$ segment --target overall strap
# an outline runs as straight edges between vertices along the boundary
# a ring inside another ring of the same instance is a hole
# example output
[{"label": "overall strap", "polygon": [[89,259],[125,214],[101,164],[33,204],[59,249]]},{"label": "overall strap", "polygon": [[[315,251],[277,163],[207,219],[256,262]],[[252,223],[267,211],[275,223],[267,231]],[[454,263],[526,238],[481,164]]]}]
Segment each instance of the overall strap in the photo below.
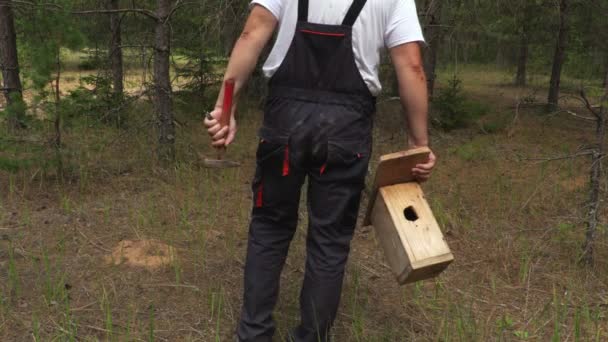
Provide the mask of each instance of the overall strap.
[{"label": "overall strap", "polygon": [[309,1],[307,0],[298,0],[298,21],[302,22],[306,22],[308,21],[308,17]]},{"label": "overall strap", "polygon": [[356,21],[365,5],[367,0],[354,0],[354,1],[347,13],[342,24],[342,25],[352,27]]}]

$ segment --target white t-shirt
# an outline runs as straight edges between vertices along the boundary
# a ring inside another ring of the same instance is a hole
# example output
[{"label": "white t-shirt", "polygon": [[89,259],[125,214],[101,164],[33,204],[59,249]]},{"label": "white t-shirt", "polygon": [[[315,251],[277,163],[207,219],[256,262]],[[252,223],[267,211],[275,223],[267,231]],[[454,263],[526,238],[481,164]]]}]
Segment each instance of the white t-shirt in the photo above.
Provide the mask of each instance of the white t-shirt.
[{"label": "white t-shirt", "polygon": [[[356,62],[362,76],[372,94],[378,95],[382,89],[379,78],[378,72],[380,61],[380,51],[385,48],[391,48],[405,43],[424,40],[416,9],[415,0],[368,0],[353,27],[353,46]],[[269,10],[279,20],[279,25],[276,42],[263,68],[265,76],[271,78],[283,61],[291,44],[295,31],[298,14],[298,0],[252,0],[251,5],[258,4]],[[335,25],[341,24],[354,0],[309,0],[308,22]]]}]

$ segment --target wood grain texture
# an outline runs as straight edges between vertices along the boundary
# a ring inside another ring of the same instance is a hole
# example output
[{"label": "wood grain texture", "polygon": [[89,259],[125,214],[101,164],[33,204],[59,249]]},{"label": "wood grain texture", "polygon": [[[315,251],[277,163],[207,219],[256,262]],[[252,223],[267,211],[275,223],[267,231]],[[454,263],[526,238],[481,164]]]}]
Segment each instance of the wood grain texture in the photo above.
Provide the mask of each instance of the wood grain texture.
[{"label": "wood grain texture", "polygon": [[[425,279],[435,276],[442,271],[453,261],[453,257],[421,188],[419,184],[414,182],[381,187],[378,192],[378,197],[372,210],[371,219],[378,239],[385,253],[385,256],[399,283],[403,284]],[[405,213],[406,209],[416,215],[407,219]]]},{"label": "wood grain texture", "polygon": [[364,226],[371,225],[371,215],[378,193],[378,189],[385,186],[416,181],[411,171],[418,164],[427,162],[431,150],[426,147],[414,149],[394,153],[381,156],[377,169],[368,207],[364,222]]},{"label": "wood grain texture", "polygon": [[394,228],[391,215],[387,206],[384,200],[380,197],[375,203],[373,210],[373,219],[376,237],[384,253],[387,262],[393,272],[398,278],[403,274],[409,273],[411,263],[405,248],[404,249],[401,235],[399,234],[399,230]]}]

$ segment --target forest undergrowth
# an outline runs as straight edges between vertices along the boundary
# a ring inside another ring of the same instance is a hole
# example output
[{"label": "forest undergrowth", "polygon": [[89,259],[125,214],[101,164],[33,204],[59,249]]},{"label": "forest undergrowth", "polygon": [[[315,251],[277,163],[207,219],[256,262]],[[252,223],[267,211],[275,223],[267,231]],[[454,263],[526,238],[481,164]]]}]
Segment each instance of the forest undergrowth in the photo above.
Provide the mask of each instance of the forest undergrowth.
[{"label": "forest undergrowth", "polygon": [[[202,168],[201,156],[215,156],[200,121],[206,102],[196,96],[179,95],[175,100],[178,131],[176,168],[166,171],[156,165],[149,105],[136,102],[129,108],[129,122],[121,129],[88,121],[78,122],[64,130],[65,174],[58,178],[52,164],[37,162],[48,157],[40,146],[52,128],[40,124],[38,141],[25,140],[5,150],[0,157],[17,156],[29,161],[0,172],[0,341],[140,341],[231,341],[239,315],[248,220],[252,199],[250,187],[255,161],[256,133],[261,116],[257,100],[241,106],[237,142],[229,148],[225,158],[241,162],[241,168],[218,170]],[[465,94],[486,109],[469,128],[447,131],[431,130],[432,147],[440,158],[434,176],[423,188],[457,260],[439,278],[399,287],[384,260],[371,228],[359,227],[353,242],[335,334],[335,341],[604,341],[608,339],[608,211],[603,208],[595,268],[581,267],[579,260],[584,233],[590,162],[588,158],[546,160],[573,153],[592,140],[593,126],[564,114],[543,114],[540,95],[533,85],[525,89],[506,86],[506,73],[490,73],[472,68],[459,72]],[[298,299],[304,266],[306,226],[306,202],[301,203],[300,221],[283,274],[280,300],[275,316],[278,322],[277,338],[284,339],[286,331],[298,321]],[[398,103],[380,99],[374,132],[374,158],[405,148],[403,121]],[[140,241],[145,241],[142,253],[133,258],[150,262],[135,266],[114,251],[135,250]],[[446,86],[447,72],[440,75],[440,88]],[[569,101],[573,111],[585,111]]]}]

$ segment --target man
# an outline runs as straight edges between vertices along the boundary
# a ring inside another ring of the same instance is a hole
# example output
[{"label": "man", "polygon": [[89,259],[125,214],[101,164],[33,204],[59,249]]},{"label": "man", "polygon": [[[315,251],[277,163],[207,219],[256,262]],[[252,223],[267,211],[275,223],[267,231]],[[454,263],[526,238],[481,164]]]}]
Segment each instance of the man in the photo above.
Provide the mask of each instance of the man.
[{"label": "man", "polygon": [[[243,309],[237,331],[238,341],[271,341],[275,330],[272,314],[278,296],[280,275],[297,223],[301,186],[308,177],[307,197],[309,221],[305,275],[300,297],[301,323],[290,332],[289,339],[296,342],[327,341],[339,304],[345,266],[356,222],[360,199],[371,153],[372,117],[375,112],[375,97],[382,90],[378,77],[379,51],[388,46],[397,74],[401,99],[408,118],[408,145],[412,148],[428,145],[426,80],[423,70],[418,42],[423,40],[413,0],[254,0],[245,28],[234,48],[224,78],[235,80],[235,98],[243,87],[255,66],[262,50],[278,27],[276,43],[263,69],[269,79],[269,90],[257,154],[257,167],[252,186],[254,197],[245,270]],[[206,117],[205,124],[216,148],[228,145],[234,140],[236,130],[234,104],[229,128],[218,125],[223,95],[221,91],[215,109]],[[432,153],[427,163],[416,166],[413,171],[419,181],[428,180],[436,158]]]}]

